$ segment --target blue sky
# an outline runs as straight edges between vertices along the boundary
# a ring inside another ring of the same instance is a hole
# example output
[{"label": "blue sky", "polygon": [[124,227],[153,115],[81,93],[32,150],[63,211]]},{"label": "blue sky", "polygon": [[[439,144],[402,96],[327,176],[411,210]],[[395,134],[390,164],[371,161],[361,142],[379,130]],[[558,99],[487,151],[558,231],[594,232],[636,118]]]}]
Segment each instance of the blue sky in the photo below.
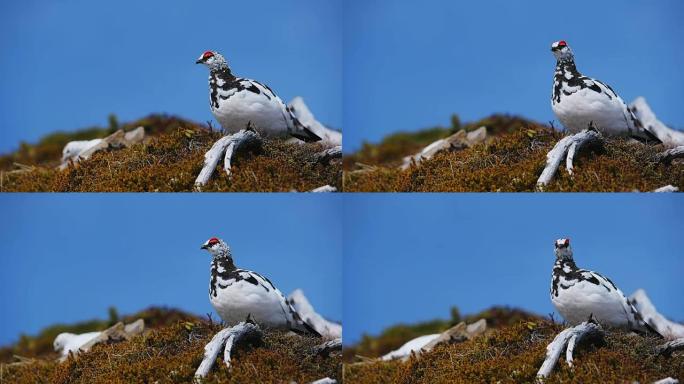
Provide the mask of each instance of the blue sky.
[{"label": "blue sky", "polygon": [[684,2],[677,0],[600,1],[578,0],[572,2],[487,0],[475,1],[347,0],[344,4],[344,95],[345,152],[356,150],[364,140],[375,142],[393,131],[412,131],[437,125],[448,126],[451,114],[457,113],[463,121],[473,121],[495,113],[518,114],[544,123],[554,119],[550,104],[554,59],[549,49],[552,42],[561,39],[567,40],[575,52],[578,69],[586,75],[598,78],[609,84],[628,102],[643,95],[661,120],[675,127],[684,128],[684,97],[681,90],[684,80],[681,64],[684,60],[681,39],[684,34]]},{"label": "blue sky", "polygon": [[318,120],[338,128],[342,126],[342,16],[340,0],[264,0],[249,2],[158,0],[141,1],[125,0],[115,2],[76,0],[65,1],[0,1],[0,50],[3,58],[0,62],[0,154],[16,149],[20,140],[34,142],[44,135],[57,130],[73,130],[93,125],[106,125],[109,113],[115,113],[122,122],[134,120],[152,113],[169,113],[202,122],[213,119],[208,106],[208,69],[194,63],[197,57],[208,48],[224,53],[236,75],[260,80],[269,85],[286,101],[298,95],[303,97]]},{"label": "blue sky", "polygon": [[376,334],[391,325],[441,318],[448,319],[450,306],[457,306],[463,314],[471,314],[498,304],[518,307],[544,315],[555,311],[548,295],[554,259],[553,243],[556,238],[570,237],[579,267],[596,270],[608,276],[628,295],[639,288],[644,288],[660,312],[674,320],[684,321],[684,288],[681,277],[684,266],[681,241],[684,222],[684,199],[677,195],[637,194],[386,194],[377,195],[348,194],[345,198],[344,227],[344,343],[350,344],[358,341],[362,333]]},{"label": "blue sky", "polygon": [[47,325],[107,317],[107,308],[114,305],[123,315],[154,305],[172,306],[201,315],[214,311],[208,298],[210,255],[199,248],[209,237],[218,236],[227,241],[232,248],[236,265],[266,274],[286,295],[296,288],[302,288],[316,309],[323,315],[332,319],[342,320],[342,207],[339,196],[322,196],[286,194],[177,194],[171,195],[121,194],[1,194],[0,199],[0,309],[0,346],[16,341],[20,333],[34,334]]}]

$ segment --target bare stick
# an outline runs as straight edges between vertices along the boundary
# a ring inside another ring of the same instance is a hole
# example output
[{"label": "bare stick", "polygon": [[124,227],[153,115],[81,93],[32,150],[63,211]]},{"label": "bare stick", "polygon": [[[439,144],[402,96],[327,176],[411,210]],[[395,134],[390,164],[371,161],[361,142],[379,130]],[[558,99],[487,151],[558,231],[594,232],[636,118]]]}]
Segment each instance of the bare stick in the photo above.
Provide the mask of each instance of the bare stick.
[{"label": "bare stick", "polygon": [[337,192],[337,188],[329,185],[325,185],[311,190],[308,192],[318,193],[322,193]]},{"label": "bare stick", "polygon": [[679,158],[684,158],[684,144],[676,147],[669,149],[659,154],[658,157],[658,161],[666,164],[670,164],[674,159]]},{"label": "bare stick", "polygon": [[639,97],[631,103],[629,107],[644,128],[659,139],[664,145],[684,145],[684,132],[678,131],[670,128],[658,120],[656,116],[650,108],[646,101],[643,97]]},{"label": "bare stick", "polygon": [[236,343],[241,342],[254,342],[260,340],[262,335],[257,324],[246,322],[242,322],[233,327],[232,327],[230,335],[226,341],[224,353],[224,362],[229,370],[231,367],[231,353]]},{"label": "bare stick", "polygon": [[342,325],[328,320],[316,312],[314,308],[301,289],[297,289],[288,295],[287,299],[300,316],[304,322],[308,324],[322,336],[326,338],[337,339],[342,337]]},{"label": "bare stick", "polygon": [[[549,376],[556,364],[563,350],[567,344],[570,350],[566,355],[566,360],[571,365],[573,360],[572,353],[575,347],[575,343],[581,339],[588,336],[595,337],[602,337],[603,331],[601,327],[595,323],[587,321],[580,324],[574,327],[568,328],[560,332],[548,346],[545,360],[537,373],[538,382]],[[568,344],[572,341],[572,346]]]},{"label": "bare stick", "polygon": [[337,381],[328,377],[321,379],[312,382],[309,384],[337,384]]},{"label": "bare stick", "polygon": [[583,146],[600,143],[602,138],[599,132],[590,127],[572,135],[567,136],[558,141],[552,150],[547,153],[547,159],[545,167],[537,182],[538,189],[542,190],[551,181],[558,169],[563,158],[567,153],[566,163],[566,167],[569,173],[572,174],[574,157],[576,152],[580,150]]},{"label": "bare stick", "polygon": [[232,135],[231,141],[226,149],[224,161],[224,169],[229,177],[231,174],[231,163],[233,155],[238,149],[244,149],[255,148],[261,145],[261,139],[259,135],[256,131],[249,129],[242,130]]},{"label": "bare stick", "polygon": [[669,320],[659,313],[643,289],[639,289],[630,296],[629,300],[644,321],[659,333],[663,337],[670,340],[673,339],[684,338],[684,325],[673,322]]},{"label": "bare stick", "polygon": [[657,347],[657,353],[666,356],[670,356],[673,351],[678,350],[684,349],[684,338],[680,338],[668,342]]},{"label": "bare stick", "polygon": [[675,379],[671,377],[668,377],[654,382],[651,384],[679,384],[679,380]]},{"label": "bare stick", "polygon": [[332,159],[338,158],[342,158],[342,146],[338,145],[324,150],[316,154],[316,162],[324,164],[329,164]]},{"label": "bare stick", "polygon": [[205,153],[205,158],[203,167],[195,182],[196,187],[200,187],[206,184],[215,170],[219,161],[221,156],[225,153],[224,162],[224,168],[229,177],[231,173],[231,164],[233,156],[239,149],[254,147],[261,144],[261,139],[257,132],[249,128],[241,130],[234,134],[225,136],[214,143],[209,151]]},{"label": "bare stick", "polygon": [[242,322],[234,326],[226,328],[218,332],[204,348],[204,356],[202,361],[195,373],[195,378],[204,378],[208,374],[215,362],[221,348],[225,343],[224,357],[224,361],[230,369],[230,358],[234,345],[242,341],[252,341],[261,337],[261,332],[258,326],[252,323]]},{"label": "bare stick", "polygon": [[679,190],[679,188],[675,186],[671,185],[667,185],[662,187],[661,187],[654,190],[651,192],[660,193],[665,193],[678,192]]},{"label": "bare stick", "polygon": [[327,356],[333,351],[342,351],[342,338],[335,338],[337,339],[330,340],[324,343],[314,347],[314,353],[318,355]]},{"label": "bare stick", "polygon": [[205,158],[203,167],[200,173],[197,177],[195,183],[196,186],[202,186],[206,184],[213,173],[218,163],[221,156],[225,151],[231,140],[231,135],[223,137],[214,143],[209,151],[205,153]]}]

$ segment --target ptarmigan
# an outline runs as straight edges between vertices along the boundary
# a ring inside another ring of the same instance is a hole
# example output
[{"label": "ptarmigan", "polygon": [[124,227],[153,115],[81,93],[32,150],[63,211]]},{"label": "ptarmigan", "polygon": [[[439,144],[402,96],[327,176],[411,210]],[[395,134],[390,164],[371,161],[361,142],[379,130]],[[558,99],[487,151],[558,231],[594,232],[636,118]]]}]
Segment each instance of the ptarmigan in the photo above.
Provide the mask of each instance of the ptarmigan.
[{"label": "ptarmigan", "polygon": [[280,135],[286,133],[306,142],[320,141],[321,138],[300,122],[281,100],[269,87],[254,80],[234,76],[224,57],[216,51],[206,51],[197,59],[196,63],[206,65],[209,69],[209,98],[212,114],[226,131],[233,133],[246,128],[250,121],[262,133]]},{"label": "ptarmigan", "polygon": [[552,43],[551,50],[557,60],[551,100],[552,108],[556,116],[566,129],[572,132],[578,132],[592,125],[604,134],[618,136],[628,136],[641,140],[659,141],[652,133],[645,129],[623,101],[611,87],[598,80],[580,74],[576,68],[573,52],[564,40]]},{"label": "ptarmigan", "polygon": [[583,269],[578,269],[574,261],[569,239],[557,239],[555,243],[555,250],[556,260],[553,268],[551,290],[551,300],[558,311],[568,323],[575,325],[588,320],[591,317],[603,325],[628,329],[641,332],[653,331],[650,327],[644,323],[637,311],[629,302],[620,289],[609,279],[596,272]]},{"label": "ptarmigan", "polygon": [[211,271],[211,279],[209,289],[210,302],[224,322],[230,326],[249,319],[266,328],[286,329],[301,333],[308,333],[320,336],[313,328],[303,321],[297,312],[287,301],[283,294],[265,277],[255,272],[243,269],[238,269],[234,264],[230,248],[224,241],[214,237],[206,241],[200,248],[207,250],[212,256]]}]

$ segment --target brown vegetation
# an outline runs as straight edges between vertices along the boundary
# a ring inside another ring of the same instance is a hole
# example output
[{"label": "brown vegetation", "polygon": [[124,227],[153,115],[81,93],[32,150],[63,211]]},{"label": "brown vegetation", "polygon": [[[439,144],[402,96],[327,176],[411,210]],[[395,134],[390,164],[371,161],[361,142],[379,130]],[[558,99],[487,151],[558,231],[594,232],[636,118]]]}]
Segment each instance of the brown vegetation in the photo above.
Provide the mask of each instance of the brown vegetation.
[{"label": "brown vegetation", "polygon": [[[150,139],[144,143],[118,150],[98,152],[89,159],[62,171],[54,168],[59,162],[63,145],[72,140],[102,137],[116,129],[118,125],[108,129],[92,129],[72,134],[56,133],[45,138],[35,145],[22,144],[19,150],[14,153],[0,157],[0,191],[50,191],[65,192],[70,191],[93,192],[154,191],[166,192],[193,191],[194,182],[202,167],[205,153],[222,134],[195,123],[173,117],[155,115],[127,124],[124,129],[143,126]],[[278,138],[265,138],[261,153],[241,154],[235,159],[232,177],[228,177],[220,166],[202,191],[306,191],[328,184],[341,189],[341,164],[335,160],[329,165],[318,164],[314,155],[324,147],[316,144],[301,145]],[[12,172],[16,163],[32,168]]]},{"label": "brown vegetation", "polygon": [[[546,347],[564,327],[547,319],[517,311],[512,312],[511,321],[505,321],[505,310],[498,309],[499,324],[488,321],[489,330],[485,335],[459,344],[439,345],[430,352],[422,354],[419,358],[414,356],[404,362],[397,361],[354,364],[346,363],[344,369],[345,383],[353,384],[366,383],[479,383],[529,383],[535,381],[536,374],[545,357]],[[545,383],[630,383],[636,381],[648,383],[667,377],[684,378],[684,359],[682,354],[670,357],[658,356],[654,348],[664,340],[651,336],[643,336],[619,330],[608,330],[605,345],[583,345],[575,351],[575,369],[570,369],[562,360]],[[385,333],[377,338],[385,337]]]},{"label": "brown vegetation", "polygon": [[[344,191],[363,192],[396,191],[401,192],[534,191],[537,179],[545,166],[546,154],[564,134],[550,127],[515,117],[495,116],[467,125],[463,129],[471,130],[484,125],[493,137],[485,143],[456,152],[438,154],[433,158],[403,171],[397,168],[404,156],[414,154],[430,142],[452,134],[458,126],[447,129],[432,129],[414,134],[402,133],[390,136],[378,145],[365,144],[361,150],[344,158]],[[649,191],[670,184],[684,190],[684,166],[681,162],[668,165],[659,164],[657,154],[665,149],[662,145],[646,145],[622,138],[608,138],[603,148],[597,151],[581,153],[575,160],[575,174],[572,178],[563,168],[545,190],[552,191]],[[359,170],[359,164],[370,165],[370,169]],[[425,133],[430,133],[429,140],[425,139]]]},{"label": "brown vegetation", "polygon": [[[179,311],[153,308],[123,319],[144,318],[150,330],[126,342],[96,345],[92,350],[62,363],[55,362],[56,354],[51,351],[53,337],[44,332],[36,338],[24,336],[25,342],[32,347],[17,345],[2,349],[0,356],[0,370],[3,382],[20,383],[185,383],[192,382],[194,373],[202,360],[204,346],[222,326]],[[222,364],[222,355],[205,382],[210,383],[275,383],[290,382],[307,383],[327,376],[339,380],[341,375],[340,358],[333,355],[329,357],[317,356],[313,351],[313,347],[321,343],[320,338],[296,335],[279,331],[265,331],[261,346],[238,348],[233,357],[233,365],[230,371]],[[94,321],[70,327],[62,326],[58,333],[65,331],[83,332],[102,329],[100,322]],[[12,354],[34,358],[27,362],[16,364],[7,364],[13,360]]]}]

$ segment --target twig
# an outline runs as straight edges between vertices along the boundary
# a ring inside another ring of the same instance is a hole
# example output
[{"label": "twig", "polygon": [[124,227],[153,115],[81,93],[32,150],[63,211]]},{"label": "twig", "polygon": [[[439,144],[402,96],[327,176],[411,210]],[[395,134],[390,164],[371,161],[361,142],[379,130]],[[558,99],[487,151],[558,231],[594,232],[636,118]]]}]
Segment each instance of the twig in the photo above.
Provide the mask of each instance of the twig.
[{"label": "twig", "polygon": [[321,379],[312,382],[309,384],[337,384],[337,381],[328,377]]},{"label": "twig", "polygon": [[313,350],[316,355],[327,356],[333,351],[342,351],[342,338],[335,338],[337,339],[330,340],[322,344],[315,346]]},{"label": "twig", "polygon": [[663,193],[678,192],[679,190],[679,188],[675,186],[671,185],[667,185],[662,187],[661,187],[654,190],[651,192],[659,193]]},{"label": "twig", "polygon": [[329,164],[332,159],[341,158],[342,156],[342,146],[338,145],[324,150],[320,152],[315,155],[316,161],[318,163],[325,164]]},{"label": "twig", "polygon": [[248,128],[241,130],[234,134],[225,136],[214,143],[209,151],[205,153],[205,158],[203,167],[195,181],[195,186],[200,187],[206,184],[215,170],[220,159],[221,155],[225,153],[224,162],[224,168],[229,177],[231,173],[231,165],[233,154],[239,149],[261,145],[261,138],[256,131]]},{"label": "twig", "polygon": [[325,185],[311,190],[308,192],[319,193],[324,193],[333,192],[337,192],[337,188],[329,185]]},{"label": "twig", "polygon": [[674,159],[679,158],[684,158],[684,144],[676,147],[669,149],[663,152],[658,155],[658,161],[666,164],[670,164]]},{"label": "twig", "polygon": [[670,356],[673,351],[684,349],[684,338],[680,338],[668,342],[657,347],[657,352],[659,355]]},{"label": "twig", "polygon": [[654,382],[651,384],[679,384],[679,380],[675,379],[671,377],[668,377]]},{"label": "twig", "polygon": [[576,152],[586,145],[593,144],[597,144],[602,142],[602,135],[590,125],[590,127],[572,135],[567,136],[558,141],[552,150],[547,153],[547,159],[545,167],[538,179],[537,184],[538,189],[541,190],[552,180],[564,156],[566,156],[566,168],[571,175],[573,171],[573,163]]},{"label": "twig", "polygon": [[233,347],[240,342],[252,342],[261,338],[261,332],[257,324],[246,322],[241,322],[234,326],[226,328],[218,332],[204,348],[204,355],[203,359],[195,373],[195,379],[204,378],[208,374],[215,362],[221,348],[225,343],[224,356],[224,361],[229,370],[231,366],[230,360]]},{"label": "twig", "polygon": [[574,327],[568,328],[560,332],[547,347],[546,357],[537,374],[538,381],[541,382],[545,378],[549,376],[556,364],[563,350],[567,344],[566,360],[571,367],[573,360],[572,355],[577,342],[584,338],[591,337],[602,338],[604,333],[601,326],[591,321],[586,321]]},{"label": "twig", "polygon": [[681,338],[684,338],[684,325],[673,322],[669,320],[659,313],[643,289],[639,289],[630,296],[629,300],[644,321],[663,337],[669,340]]}]

